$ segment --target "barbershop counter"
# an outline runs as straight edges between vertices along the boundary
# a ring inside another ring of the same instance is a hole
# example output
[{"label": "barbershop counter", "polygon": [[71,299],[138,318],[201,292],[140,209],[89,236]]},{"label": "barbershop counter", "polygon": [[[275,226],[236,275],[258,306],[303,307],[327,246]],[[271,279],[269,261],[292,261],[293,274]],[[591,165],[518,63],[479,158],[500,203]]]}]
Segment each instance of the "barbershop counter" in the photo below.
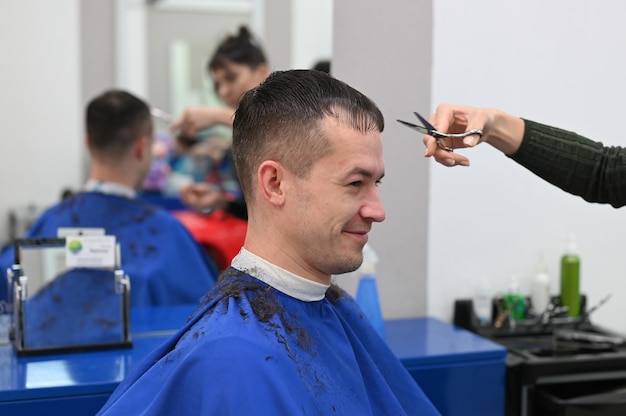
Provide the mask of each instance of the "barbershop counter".
[{"label": "barbershop counter", "polygon": [[[29,357],[17,357],[11,345],[0,345],[0,416],[18,415],[22,416],[46,414],[79,415],[95,415],[126,374],[150,352],[180,328],[195,308],[192,304],[183,306],[137,309],[131,311],[132,348]],[[504,415],[506,364],[506,349],[470,332],[432,318],[415,318],[385,321],[385,331],[388,344],[443,415]]]}]

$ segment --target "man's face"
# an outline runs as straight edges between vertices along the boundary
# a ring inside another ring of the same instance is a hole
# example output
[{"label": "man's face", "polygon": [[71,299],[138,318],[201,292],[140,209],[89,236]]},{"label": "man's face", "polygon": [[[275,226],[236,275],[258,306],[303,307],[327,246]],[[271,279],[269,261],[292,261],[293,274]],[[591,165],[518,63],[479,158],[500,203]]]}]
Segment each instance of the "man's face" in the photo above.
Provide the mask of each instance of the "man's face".
[{"label": "man's face", "polygon": [[244,93],[262,83],[267,75],[266,66],[260,65],[254,69],[247,65],[228,61],[223,67],[217,68],[211,72],[217,94],[226,105],[232,108],[236,108],[239,100]]},{"label": "man's face", "polygon": [[339,274],[355,270],[362,264],[362,250],[368,239],[368,234],[373,222],[382,222],[385,218],[385,212],[379,197],[377,186],[384,173],[384,166],[381,135],[377,130],[363,134],[331,118],[326,118],[324,122],[324,132],[330,140],[332,151],[314,164],[307,178],[299,178],[292,174],[285,208],[287,220],[283,231],[286,235],[289,255],[303,269],[295,273],[325,282],[330,274]]}]

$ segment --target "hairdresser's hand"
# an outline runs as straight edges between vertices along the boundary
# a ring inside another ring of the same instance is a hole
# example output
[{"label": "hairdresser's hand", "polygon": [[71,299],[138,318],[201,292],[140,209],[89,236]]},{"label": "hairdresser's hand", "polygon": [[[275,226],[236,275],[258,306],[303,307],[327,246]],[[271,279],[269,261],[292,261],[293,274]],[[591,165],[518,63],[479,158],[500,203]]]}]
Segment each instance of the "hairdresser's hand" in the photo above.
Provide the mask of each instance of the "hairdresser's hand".
[{"label": "hairdresser's hand", "polygon": [[208,157],[215,163],[220,163],[224,158],[232,143],[231,139],[219,136],[214,136],[191,147],[191,153],[193,156],[204,157]]},{"label": "hairdresser's hand", "polygon": [[170,127],[172,131],[179,130],[182,135],[188,137],[195,137],[199,131],[205,129],[221,124],[228,126],[232,126],[234,112],[231,108],[225,107],[215,107],[193,106],[189,106],[184,111],[180,117]]},{"label": "hairdresser's hand", "polygon": [[[482,109],[466,106],[461,106],[446,104],[438,105],[436,112],[431,116],[430,121],[439,131],[446,133],[461,133],[473,129],[477,129],[483,132],[483,136],[473,135],[460,139],[441,139],[443,144],[454,149],[473,147],[482,142],[487,142],[508,155],[515,153],[522,141],[524,130],[524,124],[523,120],[495,109]],[[425,157],[434,157],[436,161],[446,166],[469,166],[469,159],[457,153],[447,151],[439,147],[435,139],[430,136],[424,136],[424,142],[426,146]]]},{"label": "hairdresser's hand", "polygon": [[182,202],[196,210],[204,212],[210,212],[215,209],[222,208],[226,201],[225,200],[221,191],[217,186],[207,183],[194,183],[196,184],[189,185],[181,189],[180,197]]}]

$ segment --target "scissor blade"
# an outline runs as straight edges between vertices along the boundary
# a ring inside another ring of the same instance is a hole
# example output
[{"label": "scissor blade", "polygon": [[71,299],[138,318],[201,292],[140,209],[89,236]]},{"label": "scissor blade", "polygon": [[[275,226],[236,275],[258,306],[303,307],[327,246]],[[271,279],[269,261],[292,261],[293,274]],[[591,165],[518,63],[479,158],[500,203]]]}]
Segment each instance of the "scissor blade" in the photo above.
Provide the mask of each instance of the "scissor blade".
[{"label": "scissor blade", "polygon": [[418,113],[414,111],[414,115],[418,118],[423,125],[431,131],[432,131],[436,130],[434,126],[433,125],[429,123],[429,121],[424,118]]},{"label": "scissor blade", "polygon": [[424,134],[428,134],[430,133],[428,129],[424,127],[420,126],[401,120],[396,120],[399,122],[410,128],[415,130],[419,132]]},{"label": "scissor blade", "polygon": [[160,109],[153,107],[150,110],[152,116],[161,120],[166,123],[171,124],[173,121],[173,117],[168,113]]}]

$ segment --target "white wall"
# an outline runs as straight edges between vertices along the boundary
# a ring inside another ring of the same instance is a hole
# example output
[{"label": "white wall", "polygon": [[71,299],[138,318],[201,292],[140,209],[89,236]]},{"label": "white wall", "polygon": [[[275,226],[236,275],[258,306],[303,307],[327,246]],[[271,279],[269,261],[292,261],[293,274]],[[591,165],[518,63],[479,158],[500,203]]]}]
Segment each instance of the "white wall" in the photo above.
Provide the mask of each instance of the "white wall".
[{"label": "white wall", "polygon": [[292,32],[293,36],[291,46],[291,68],[311,68],[318,60],[331,58],[332,50],[332,26],[333,0],[318,0],[314,1],[306,0],[292,0],[291,19]]},{"label": "white wall", "polygon": [[[626,12],[626,4],[618,1],[595,3],[583,0],[517,0],[513,1],[483,0],[467,2],[437,0],[434,4],[434,49],[432,111],[437,103],[446,102],[501,108],[513,114],[578,132],[606,144],[626,146],[626,136],[620,132],[626,106],[626,27],[623,23]],[[428,282],[429,314],[450,320],[454,298],[471,297],[477,277],[486,275],[495,290],[506,290],[511,275],[516,274],[526,291],[541,252],[545,253],[552,276],[553,292],[558,293],[558,263],[562,248],[562,236],[570,231],[577,234],[582,261],[581,288],[593,305],[610,292],[614,297],[593,315],[594,322],[625,332],[626,266],[623,261],[626,244],[626,212],[606,206],[588,203],[546,183],[485,144],[476,149],[463,151],[471,159],[471,167],[449,169],[432,162],[430,180]]]},{"label": "white wall", "polygon": [[82,124],[82,113],[80,101],[79,42],[79,17],[78,0],[62,0],[51,2],[44,2],[37,0],[2,2],[0,17],[0,42],[2,53],[2,64],[0,68],[0,117],[3,137],[0,143],[0,236],[0,242],[5,242],[8,234],[6,218],[9,208],[30,203],[47,205],[59,199],[62,188],[79,186],[82,172],[81,149],[83,145]]}]

